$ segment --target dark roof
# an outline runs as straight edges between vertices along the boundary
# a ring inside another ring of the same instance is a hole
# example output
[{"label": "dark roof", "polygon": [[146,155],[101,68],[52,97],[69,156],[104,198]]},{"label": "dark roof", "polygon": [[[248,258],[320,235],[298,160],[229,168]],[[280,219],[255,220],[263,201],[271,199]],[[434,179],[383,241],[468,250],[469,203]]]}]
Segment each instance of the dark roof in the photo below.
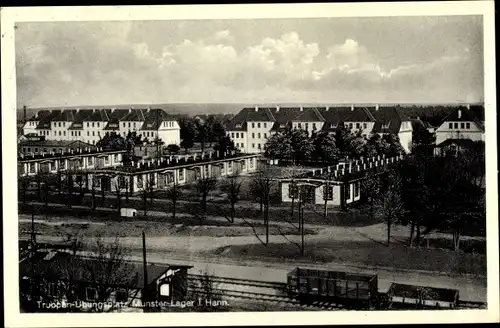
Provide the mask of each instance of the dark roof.
[{"label": "dark roof", "polygon": [[458,290],[452,289],[437,288],[425,286],[405,285],[407,284],[392,283],[388,291],[388,295],[409,298],[419,299],[421,296],[423,300],[430,300],[451,302],[453,303],[457,300],[458,296]]},{"label": "dark roof", "polygon": [[400,129],[402,121],[411,121],[404,113],[402,113],[401,109],[395,106],[381,106],[379,109],[375,108],[371,109],[371,113],[376,120],[372,131],[375,133],[392,133],[397,134]]},{"label": "dark roof", "polygon": [[353,122],[373,122],[376,120],[368,108],[364,107],[355,107],[351,109],[351,114],[344,118],[344,121]]},{"label": "dark roof", "polygon": [[322,130],[332,132],[337,130],[338,124],[344,121],[348,116],[352,114],[351,107],[328,107],[319,110],[322,115],[326,121],[324,125]]},{"label": "dark roof", "polygon": [[19,147],[25,146],[29,146],[34,147],[32,146],[45,147],[70,147],[74,144],[81,145],[85,146],[83,147],[97,148],[95,145],[89,144],[79,140],[73,141],[67,141],[45,140],[38,140],[34,141],[26,140],[21,140],[19,143]]},{"label": "dark roof", "polygon": [[453,144],[461,147],[465,147],[469,148],[473,146],[475,142],[474,140],[468,139],[446,139],[446,140],[435,146],[436,147],[438,148],[447,147]]},{"label": "dark roof", "polygon": [[[96,282],[90,276],[89,272],[84,267],[101,267],[105,264],[95,258],[75,256],[67,252],[37,252],[32,259],[27,259],[21,262],[19,270],[20,277],[32,275],[32,268],[36,269],[36,273],[50,280],[63,279],[65,275],[61,274],[61,269],[72,265],[72,271],[75,275],[75,281],[90,283]],[[125,286],[131,288],[144,288],[144,267],[142,263],[138,262],[123,261],[117,270],[123,273],[124,277],[117,285]],[[190,268],[192,266],[148,264],[147,271],[148,276],[147,285],[150,285],[169,269]]]},{"label": "dark roof", "polygon": [[303,108],[303,111],[299,115],[294,118],[293,117],[293,121],[310,122],[318,121],[322,122],[326,120],[325,119],[316,107],[311,107],[309,108]]},{"label": "dark roof", "polygon": [[120,121],[143,121],[144,119],[144,112],[147,110],[139,109],[131,109],[129,113],[125,116],[120,119]]},{"label": "dark roof", "polygon": [[166,121],[170,121],[174,120],[174,117],[165,112],[164,110],[160,109],[152,109],[144,113],[144,123],[141,128],[141,130],[158,130],[162,122]]},{"label": "dark roof", "polygon": [[114,121],[112,121],[108,122],[108,123],[104,129],[105,130],[119,130],[119,123]]},{"label": "dark roof", "polygon": [[99,110],[93,110],[92,114],[83,120],[86,121],[92,121],[97,122],[108,121],[109,119],[108,114],[105,110],[101,110],[97,109]]},{"label": "dark roof", "polygon": [[108,114],[109,120],[112,122],[117,122],[129,114],[129,109],[113,109],[109,110],[106,110]]},{"label": "dark roof", "polygon": [[50,115],[51,115],[52,111],[48,110],[41,110],[39,111],[29,119],[26,121],[38,121]]},{"label": "dark roof", "polygon": [[[443,122],[452,121],[456,121],[460,122],[469,121],[475,122],[482,131],[484,131],[484,106],[474,105],[476,106],[470,106],[470,109],[464,106],[459,106],[443,119]],[[460,111],[460,117],[458,116]]]}]

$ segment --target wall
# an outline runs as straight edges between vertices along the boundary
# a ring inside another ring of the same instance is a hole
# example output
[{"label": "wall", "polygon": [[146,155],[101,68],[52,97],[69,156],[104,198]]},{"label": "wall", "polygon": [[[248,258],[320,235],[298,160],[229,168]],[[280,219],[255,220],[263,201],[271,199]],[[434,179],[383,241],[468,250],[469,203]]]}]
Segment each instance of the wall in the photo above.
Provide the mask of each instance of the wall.
[{"label": "wall", "polygon": [[[437,145],[448,139],[469,139],[477,141],[484,140],[484,132],[479,128],[475,122],[455,122],[447,121],[442,124],[436,131],[436,145]],[[466,123],[470,123],[470,129],[466,129]],[[455,130],[455,123],[458,124],[458,128]],[[453,124],[453,128],[450,129],[449,124]],[[464,123],[465,127],[463,129],[460,125]]]},{"label": "wall", "polygon": [[[308,136],[311,137],[313,132],[316,131],[321,131],[325,122],[319,121],[310,121],[306,122],[302,121],[300,122],[296,121],[298,122],[292,122],[292,129],[300,129],[304,130],[308,132]],[[314,125],[317,128],[313,129]]]},{"label": "wall", "polygon": [[[264,146],[267,140],[271,133],[270,131],[274,123],[270,121],[264,122],[252,122],[247,122],[246,145],[246,153],[260,153],[264,152]],[[258,137],[260,132],[260,138]],[[260,144],[260,150],[258,145]]]}]

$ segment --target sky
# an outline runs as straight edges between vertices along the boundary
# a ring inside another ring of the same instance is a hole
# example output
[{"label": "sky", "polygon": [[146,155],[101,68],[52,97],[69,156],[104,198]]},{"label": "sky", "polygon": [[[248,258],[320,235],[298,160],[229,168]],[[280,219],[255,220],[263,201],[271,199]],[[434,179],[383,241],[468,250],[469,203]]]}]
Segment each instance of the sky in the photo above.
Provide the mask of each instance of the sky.
[{"label": "sky", "polygon": [[173,103],[442,103],[483,101],[483,32],[481,16],[431,16],[417,17],[266,19],[83,22],[31,22],[17,24],[15,39],[16,53],[17,105],[32,107]]}]

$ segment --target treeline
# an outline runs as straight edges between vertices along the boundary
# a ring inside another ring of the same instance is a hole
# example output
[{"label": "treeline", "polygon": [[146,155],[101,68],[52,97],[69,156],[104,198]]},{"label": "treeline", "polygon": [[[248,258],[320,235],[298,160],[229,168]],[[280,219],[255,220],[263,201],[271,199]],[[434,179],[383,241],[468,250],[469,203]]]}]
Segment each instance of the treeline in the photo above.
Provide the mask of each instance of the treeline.
[{"label": "treeline", "polygon": [[404,151],[396,134],[386,134],[382,136],[378,134],[372,134],[368,136],[364,136],[360,130],[354,133],[344,127],[340,127],[336,134],[330,134],[324,131],[314,132],[310,137],[307,131],[300,129],[289,129],[284,132],[271,135],[268,139],[264,147],[266,157],[274,159],[290,161],[294,164],[314,161],[319,162],[335,163],[341,158],[347,157],[352,158],[368,157],[380,155],[392,156],[396,156]]},{"label": "treeline", "polygon": [[[230,120],[230,116],[216,115],[209,115],[203,118],[201,117],[187,117],[183,116],[178,118],[178,123],[180,127],[181,148],[183,148],[187,151],[194,146],[195,141],[199,143],[202,151],[205,151],[206,146],[211,147],[213,143],[217,143],[226,137],[226,132],[225,127]],[[224,144],[227,141],[223,141]]]},{"label": "treeline", "polygon": [[390,230],[392,225],[396,223],[407,225],[410,230],[409,246],[420,245],[424,236],[434,231],[450,232],[453,236],[453,245],[455,250],[459,250],[461,237],[465,233],[484,234],[486,213],[485,200],[485,151],[484,142],[478,141],[470,148],[449,152],[441,156],[430,156],[426,153],[414,153],[399,165],[384,179],[377,177],[370,177],[364,182],[367,194],[371,195],[377,214],[384,218],[387,224],[388,244],[390,244]]}]

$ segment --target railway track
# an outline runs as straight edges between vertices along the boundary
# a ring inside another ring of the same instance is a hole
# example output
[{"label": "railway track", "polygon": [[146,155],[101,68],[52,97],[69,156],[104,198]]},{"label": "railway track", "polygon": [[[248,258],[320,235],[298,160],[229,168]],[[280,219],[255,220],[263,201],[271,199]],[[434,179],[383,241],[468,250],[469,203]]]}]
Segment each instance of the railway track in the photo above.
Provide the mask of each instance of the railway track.
[{"label": "railway track", "polygon": [[[235,299],[247,301],[271,303],[280,306],[284,306],[312,310],[349,310],[343,305],[338,303],[323,301],[312,301],[303,303],[291,297],[287,293],[288,284],[279,282],[270,282],[246,279],[235,278],[215,276],[208,277],[203,275],[191,274],[188,277],[188,286],[191,293],[199,295],[209,295],[213,297],[228,299]],[[457,309],[486,309],[486,304],[482,302],[464,301],[459,301]]]}]

